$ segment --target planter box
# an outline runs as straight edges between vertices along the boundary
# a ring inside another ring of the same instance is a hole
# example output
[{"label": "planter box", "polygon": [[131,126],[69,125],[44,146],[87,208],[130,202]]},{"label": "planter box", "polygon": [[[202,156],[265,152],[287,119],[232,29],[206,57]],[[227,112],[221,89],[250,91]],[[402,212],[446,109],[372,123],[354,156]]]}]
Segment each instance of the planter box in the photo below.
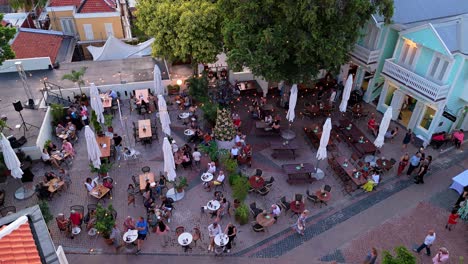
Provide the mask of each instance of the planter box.
[{"label": "planter box", "polygon": [[219,150],[220,149],[228,149],[228,150],[232,148],[235,144],[235,140],[234,138],[230,141],[225,141],[215,140],[217,144]]}]

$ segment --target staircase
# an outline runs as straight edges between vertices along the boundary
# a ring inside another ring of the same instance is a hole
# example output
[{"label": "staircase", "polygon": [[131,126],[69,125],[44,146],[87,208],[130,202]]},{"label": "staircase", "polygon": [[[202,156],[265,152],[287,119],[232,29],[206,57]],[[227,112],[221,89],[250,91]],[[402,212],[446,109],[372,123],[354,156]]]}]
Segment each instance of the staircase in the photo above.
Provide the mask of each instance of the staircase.
[{"label": "staircase", "polygon": [[46,105],[52,104],[52,103],[56,104],[60,104],[64,106],[64,107],[68,107],[73,103],[67,99],[63,98],[62,91],[63,87],[47,81],[45,81],[44,84],[45,89],[44,94],[44,98],[46,98]]},{"label": "staircase", "polygon": [[64,106],[64,107],[68,107],[71,106],[72,103],[69,101],[54,94],[50,93],[48,93],[46,99],[46,101],[47,105],[54,104],[60,104]]}]

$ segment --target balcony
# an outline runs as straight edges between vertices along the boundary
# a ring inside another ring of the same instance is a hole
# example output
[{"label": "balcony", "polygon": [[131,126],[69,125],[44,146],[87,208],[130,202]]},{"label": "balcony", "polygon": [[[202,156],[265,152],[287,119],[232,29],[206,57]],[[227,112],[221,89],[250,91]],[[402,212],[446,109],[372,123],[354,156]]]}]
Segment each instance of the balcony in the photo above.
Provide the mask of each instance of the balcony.
[{"label": "balcony", "polygon": [[441,85],[427,79],[399,65],[393,61],[395,59],[386,59],[383,69],[383,74],[391,78],[407,87],[410,90],[425,97],[430,100],[435,102],[440,101],[446,99],[449,89],[449,85]]},{"label": "balcony", "polygon": [[372,64],[377,62],[379,58],[381,50],[380,49],[376,50],[370,50],[365,47],[356,44],[351,52],[351,55],[360,61],[367,65]]}]

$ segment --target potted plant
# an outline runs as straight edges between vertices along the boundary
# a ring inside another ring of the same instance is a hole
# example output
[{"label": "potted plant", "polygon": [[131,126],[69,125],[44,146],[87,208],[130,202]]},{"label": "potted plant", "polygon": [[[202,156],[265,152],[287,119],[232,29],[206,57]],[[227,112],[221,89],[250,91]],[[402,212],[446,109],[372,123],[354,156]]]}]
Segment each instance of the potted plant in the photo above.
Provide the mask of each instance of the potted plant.
[{"label": "potted plant", "polygon": [[62,76],[62,80],[68,80],[76,84],[78,87],[80,91],[80,94],[83,95],[83,90],[82,92],[81,86],[85,84],[84,80],[83,79],[84,74],[86,73],[87,67],[81,67],[78,71],[73,70],[69,73]]},{"label": "potted plant", "polygon": [[45,222],[46,222],[47,225],[54,217],[50,212],[49,206],[47,201],[45,200],[40,200],[38,204]]},{"label": "potted plant", "polygon": [[183,189],[188,186],[188,182],[186,177],[180,177],[178,183],[177,181],[174,185],[174,187],[177,192],[177,193],[181,193],[185,190]]},{"label": "potted plant", "polygon": [[246,177],[239,177],[234,181],[232,189],[232,195],[234,199],[238,199],[240,201],[244,201],[248,195],[249,185],[248,181]]},{"label": "potted plant", "polygon": [[102,235],[108,245],[112,245],[113,241],[110,237],[113,228],[115,224],[115,220],[112,213],[114,210],[112,205],[111,204],[106,208],[105,208],[98,204],[96,210],[96,220],[95,227],[98,233]]},{"label": "potted plant", "polygon": [[99,169],[95,168],[92,163],[89,164],[90,168],[90,171],[93,173],[98,173],[98,175],[104,177],[108,175],[108,173],[111,169],[113,164],[108,162],[107,163],[103,163],[101,164]]},{"label": "potted plant", "polygon": [[244,203],[242,203],[235,211],[235,220],[241,225],[247,224],[248,223],[249,215],[249,210],[248,206]]},{"label": "potted plant", "polygon": [[52,123],[54,126],[60,123],[64,119],[66,115],[63,105],[59,104],[54,104],[53,102],[50,106],[50,111],[52,118]]},{"label": "potted plant", "polygon": [[113,115],[109,114],[105,115],[104,116],[104,121],[105,119],[104,123],[106,127],[107,125],[108,131],[109,132],[113,133],[113,129],[112,125]]},{"label": "potted plant", "polygon": [[168,94],[171,95],[175,95],[179,94],[180,88],[180,86],[176,84],[177,85],[169,85],[167,86]]},{"label": "potted plant", "polygon": [[211,141],[208,145],[202,144],[201,143],[198,147],[199,150],[209,156],[211,160],[216,162],[218,159],[218,149],[217,144],[215,141]]},{"label": "potted plant", "polygon": [[99,136],[103,136],[102,130],[102,126],[101,125],[97,119],[97,115],[95,111],[91,111],[90,122],[94,129],[96,134]]}]

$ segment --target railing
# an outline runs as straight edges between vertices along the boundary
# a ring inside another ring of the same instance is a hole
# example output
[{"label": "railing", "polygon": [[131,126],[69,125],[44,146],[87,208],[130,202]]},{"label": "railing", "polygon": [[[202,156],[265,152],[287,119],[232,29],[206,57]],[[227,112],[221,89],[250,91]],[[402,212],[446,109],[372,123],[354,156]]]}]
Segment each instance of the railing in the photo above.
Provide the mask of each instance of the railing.
[{"label": "railing", "polygon": [[417,93],[422,95],[431,100],[436,102],[437,101],[444,100],[447,96],[449,89],[449,85],[440,85],[429,80],[393,62],[393,59],[386,59],[383,69],[383,73],[401,83],[410,89]]},{"label": "railing", "polygon": [[376,63],[378,61],[380,54],[381,50],[380,49],[376,50],[370,50],[364,47],[357,44],[356,44],[351,52],[351,55],[355,57],[365,63],[368,64]]}]

